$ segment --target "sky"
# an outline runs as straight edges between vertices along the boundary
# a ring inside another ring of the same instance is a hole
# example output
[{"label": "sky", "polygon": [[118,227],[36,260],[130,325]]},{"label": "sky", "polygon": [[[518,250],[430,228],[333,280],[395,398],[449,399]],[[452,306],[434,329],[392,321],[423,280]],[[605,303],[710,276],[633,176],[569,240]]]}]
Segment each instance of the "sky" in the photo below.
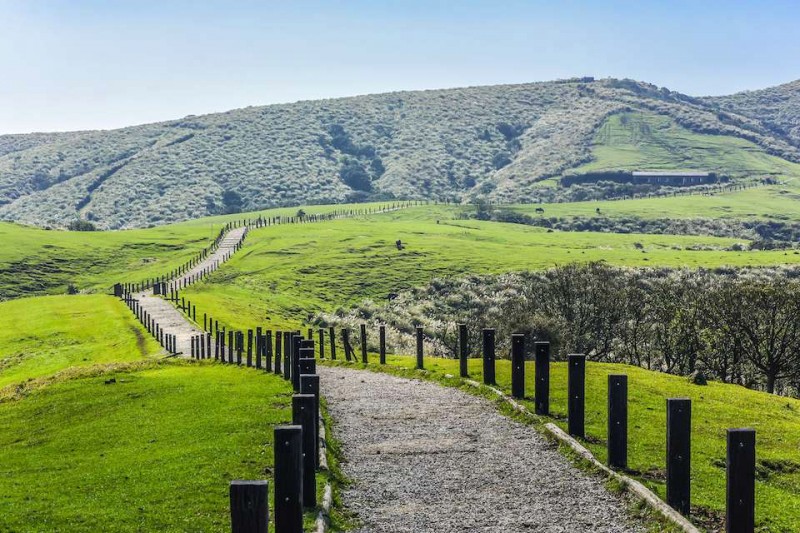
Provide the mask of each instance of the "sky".
[{"label": "sky", "polygon": [[767,87],[800,78],[800,8],[795,1],[684,0],[594,1],[363,0],[342,1],[92,0],[0,0],[0,133],[106,129],[258,105],[393,91],[541,81],[577,76],[633,78],[696,96],[724,94]]}]

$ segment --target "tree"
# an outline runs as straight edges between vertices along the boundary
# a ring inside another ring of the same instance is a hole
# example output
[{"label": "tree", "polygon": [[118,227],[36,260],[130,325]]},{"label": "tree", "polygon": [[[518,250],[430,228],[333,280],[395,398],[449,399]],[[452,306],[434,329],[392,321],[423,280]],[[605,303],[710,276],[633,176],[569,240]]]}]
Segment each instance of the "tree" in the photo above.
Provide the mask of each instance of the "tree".
[{"label": "tree", "polygon": [[237,213],[241,212],[243,204],[242,198],[237,192],[228,190],[223,193],[223,197],[222,199],[224,207],[225,213]]},{"label": "tree", "polygon": [[372,187],[370,177],[363,165],[356,159],[347,157],[344,161],[339,173],[341,180],[352,189],[360,191],[370,191]]},{"label": "tree", "polygon": [[89,221],[77,219],[69,223],[67,229],[71,231],[96,231],[96,226]]}]

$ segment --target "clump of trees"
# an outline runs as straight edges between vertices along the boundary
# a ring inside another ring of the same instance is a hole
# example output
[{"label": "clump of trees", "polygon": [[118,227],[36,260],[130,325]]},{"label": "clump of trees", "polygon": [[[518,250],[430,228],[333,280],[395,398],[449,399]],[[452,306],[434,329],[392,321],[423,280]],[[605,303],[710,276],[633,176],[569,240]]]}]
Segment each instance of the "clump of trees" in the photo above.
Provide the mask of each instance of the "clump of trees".
[{"label": "clump of trees", "polygon": [[69,223],[67,227],[68,231],[96,231],[96,227],[93,223],[86,220],[76,219]]},{"label": "clump of trees", "polygon": [[542,272],[435,280],[429,286],[404,293],[385,306],[367,302],[351,312],[320,318],[328,322],[356,323],[366,320],[388,324],[395,335],[411,339],[416,325],[424,326],[431,353],[454,357],[457,352],[457,323],[466,323],[472,353],[479,353],[482,327],[497,328],[498,354],[509,353],[510,333],[524,333],[529,341],[550,340],[556,358],[571,353],[585,353],[591,360],[627,363],[674,374],[697,375],[775,393],[797,395],[800,391],[800,269],[722,269],[711,271],[618,268],[599,263],[564,265]]}]

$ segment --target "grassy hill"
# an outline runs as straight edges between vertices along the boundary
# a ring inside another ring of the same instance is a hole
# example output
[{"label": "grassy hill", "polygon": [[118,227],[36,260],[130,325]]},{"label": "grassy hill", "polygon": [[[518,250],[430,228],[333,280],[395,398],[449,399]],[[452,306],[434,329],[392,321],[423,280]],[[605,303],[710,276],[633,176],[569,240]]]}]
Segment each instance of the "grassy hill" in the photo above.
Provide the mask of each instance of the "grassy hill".
[{"label": "grassy hill", "polygon": [[[709,156],[695,161],[697,165],[713,162],[727,172],[727,157],[715,157],[720,153],[729,154],[742,148],[741,139],[750,141],[746,148],[752,167],[737,162],[731,173],[781,173],[784,163],[777,158],[765,159],[765,153],[800,162],[800,151],[791,138],[764,125],[758,117],[726,112],[722,116],[713,103],[634,81],[577,79],[555,82],[395,93],[250,108],[110,131],[0,136],[0,215],[2,219],[60,228],[79,217],[105,228],[143,227],[237,210],[253,210],[279,206],[394,197],[462,200],[481,197],[508,202],[539,198],[542,181],[593,161],[592,141],[599,126],[616,113],[636,113],[644,122],[670,120],[692,134],[713,135],[708,145]],[[669,156],[658,164],[681,169],[685,162],[681,154],[688,135],[673,128],[653,128],[654,136]],[[647,149],[626,162],[650,166]]]},{"label": "grassy hill", "polygon": [[0,531],[223,531],[230,528],[228,486],[232,479],[261,479],[267,477],[273,462],[272,426],[291,421],[291,385],[275,375],[234,367],[173,362],[168,364],[147,363],[99,369],[94,375],[60,381],[17,400],[0,403],[0,446],[4,452],[0,480]]},{"label": "grassy hill", "polygon": [[760,90],[742,92],[727,96],[708,97],[701,100],[715,107],[722,113],[728,113],[742,115],[758,119],[767,128],[796,146],[800,146],[800,80]]}]

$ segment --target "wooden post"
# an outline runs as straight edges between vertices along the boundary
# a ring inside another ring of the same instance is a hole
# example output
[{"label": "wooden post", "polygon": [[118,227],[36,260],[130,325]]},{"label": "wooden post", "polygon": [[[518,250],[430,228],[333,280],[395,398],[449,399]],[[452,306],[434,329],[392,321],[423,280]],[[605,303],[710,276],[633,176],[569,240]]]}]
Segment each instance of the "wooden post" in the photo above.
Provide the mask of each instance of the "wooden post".
[{"label": "wooden post", "polygon": [[608,375],[608,408],[607,443],[608,465],[612,468],[627,469],[627,421],[628,383],[626,375]]},{"label": "wooden post", "polygon": [[550,370],[550,346],[549,342],[534,342],[535,358],[535,410],[536,414],[545,415],[549,415],[549,392]]},{"label": "wooden post", "polygon": [[259,369],[262,367],[263,336],[262,328],[257,326],[255,336],[255,352],[256,356],[255,367]]},{"label": "wooden post", "polygon": [[462,323],[463,324],[458,324],[459,338],[459,359],[460,377],[468,377],[468,344],[467,325]]},{"label": "wooden post", "polygon": [[290,332],[283,332],[283,346],[284,350],[283,357],[283,376],[287,381],[291,379],[292,366],[291,365],[291,357],[292,345],[291,341],[292,337]]},{"label": "wooden post", "polygon": [[386,334],[385,325],[380,325],[379,330],[379,360],[381,365],[386,364]]},{"label": "wooden post", "polygon": [[315,413],[314,402],[316,397],[312,394],[294,394],[292,398],[293,416],[293,424],[301,426],[302,430],[303,480],[303,505],[307,508],[312,508],[316,506],[316,487],[315,476],[316,460],[314,456],[316,449],[317,427],[314,419]]},{"label": "wooden post", "polygon": [[667,400],[667,453],[666,464],[667,503],[682,514],[688,516],[690,511],[690,475],[691,465],[690,456],[691,448],[690,444],[691,432],[691,400],[686,398],[672,398]]},{"label": "wooden post", "polygon": [[233,363],[234,345],[234,335],[233,331],[229,331],[228,334],[228,363]]},{"label": "wooden post", "polygon": [[204,325],[203,326],[203,330],[206,331],[208,330],[207,315],[207,313],[203,313],[203,321]]},{"label": "wooden post", "polygon": [[230,499],[231,529],[232,533],[268,533],[268,482],[265,480],[251,481],[235,480],[230,482]]},{"label": "wooden post", "polygon": [[349,329],[343,328],[341,331],[342,340],[343,342],[343,346],[345,353],[345,358],[348,363],[351,359],[350,341],[349,336]]},{"label": "wooden post", "polygon": [[292,365],[291,372],[291,377],[294,390],[297,393],[300,389],[300,354],[302,336],[296,333],[292,335],[291,345],[292,349],[291,354],[291,361]]},{"label": "wooden post", "polygon": [[289,426],[275,426],[274,431],[274,472],[275,508],[274,512],[276,533],[301,533],[303,525],[303,469],[302,446],[302,427],[297,425]]},{"label": "wooden post", "polygon": [[331,358],[332,360],[336,360],[336,354],[335,335],[335,331],[334,327],[330,327],[329,329],[330,347]]},{"label": "wooden post", "polygon": [[283,331],[275,331],[275,347],[274,370],[275,374],[281,375],[282,371],[281,369],[282,353],[282,345]]},{"label": "wooden post", "polygon": [[512,334],[511,364],[512,366],[512,397],[522,399],[525,397],[525,341],[524,334]]},{"label": "wooden post", "polygon": [[[305,374],[300,377],[301,385],[300,393],[313,395],[315,398],[315,414],[314,418],[316,426],[321,423],[320,416],[320,398],[319,375],[315,374]],[[318,435],[315,441],[315,451],[316,467],[319,468],[319,462],[320,440]]]},{"label": "wooden post", "polygon": [[242,365],[242,359],[244,344],[244,333],[237,331],[236,334],[236,361],[237,365]]},{"label": "wooden post", "polygon": [[362,364],[368,364],[367,344],[367,340],[366,325],[361,323],[360,328],[360,340],[361,346]]},{"label": "wooden post", "polygon": [[490,328],[482,329],[483,353],[483,378],[484,384],[491,385],[496,385],[495,374],[495,330]]},{"label": "wooden post", "polygon": [[272,370],[273,351],[272,350],[272,331],[267,329],[264,340],[265,348],[266,371],[271,372]]},{"label": "wooden post", "polygon": [[727,429],[727,461],[726,466],[727,476],[726,519],[726,533],[753,533],[755,524],[755,474],[756,458],[755,443],[756,437],[754,429]]},{"label": "wooden post", "polygon": [[585,414],[585,355],[573,354],[568,356],[568,428],[569,434],[575,436],[583,438],[585,435],[585,426],[584,422]]},{"label": "wooden post", "polygon": [[324,335],[324,330],[323,328],[319,328],[318,332],[319,344],[319,353],[320,359],[324,359],[325,352]]},{"label": "wooden post", "polygon": [[424,369],[424,351],[423,332],[423,328],[420,326],[416,326],[416,369]]},{"label": "wooden post", "polygon": [[253,361],[253,330],[248,328],[247,334],[246,361],[247,367],[252,367]]}]

